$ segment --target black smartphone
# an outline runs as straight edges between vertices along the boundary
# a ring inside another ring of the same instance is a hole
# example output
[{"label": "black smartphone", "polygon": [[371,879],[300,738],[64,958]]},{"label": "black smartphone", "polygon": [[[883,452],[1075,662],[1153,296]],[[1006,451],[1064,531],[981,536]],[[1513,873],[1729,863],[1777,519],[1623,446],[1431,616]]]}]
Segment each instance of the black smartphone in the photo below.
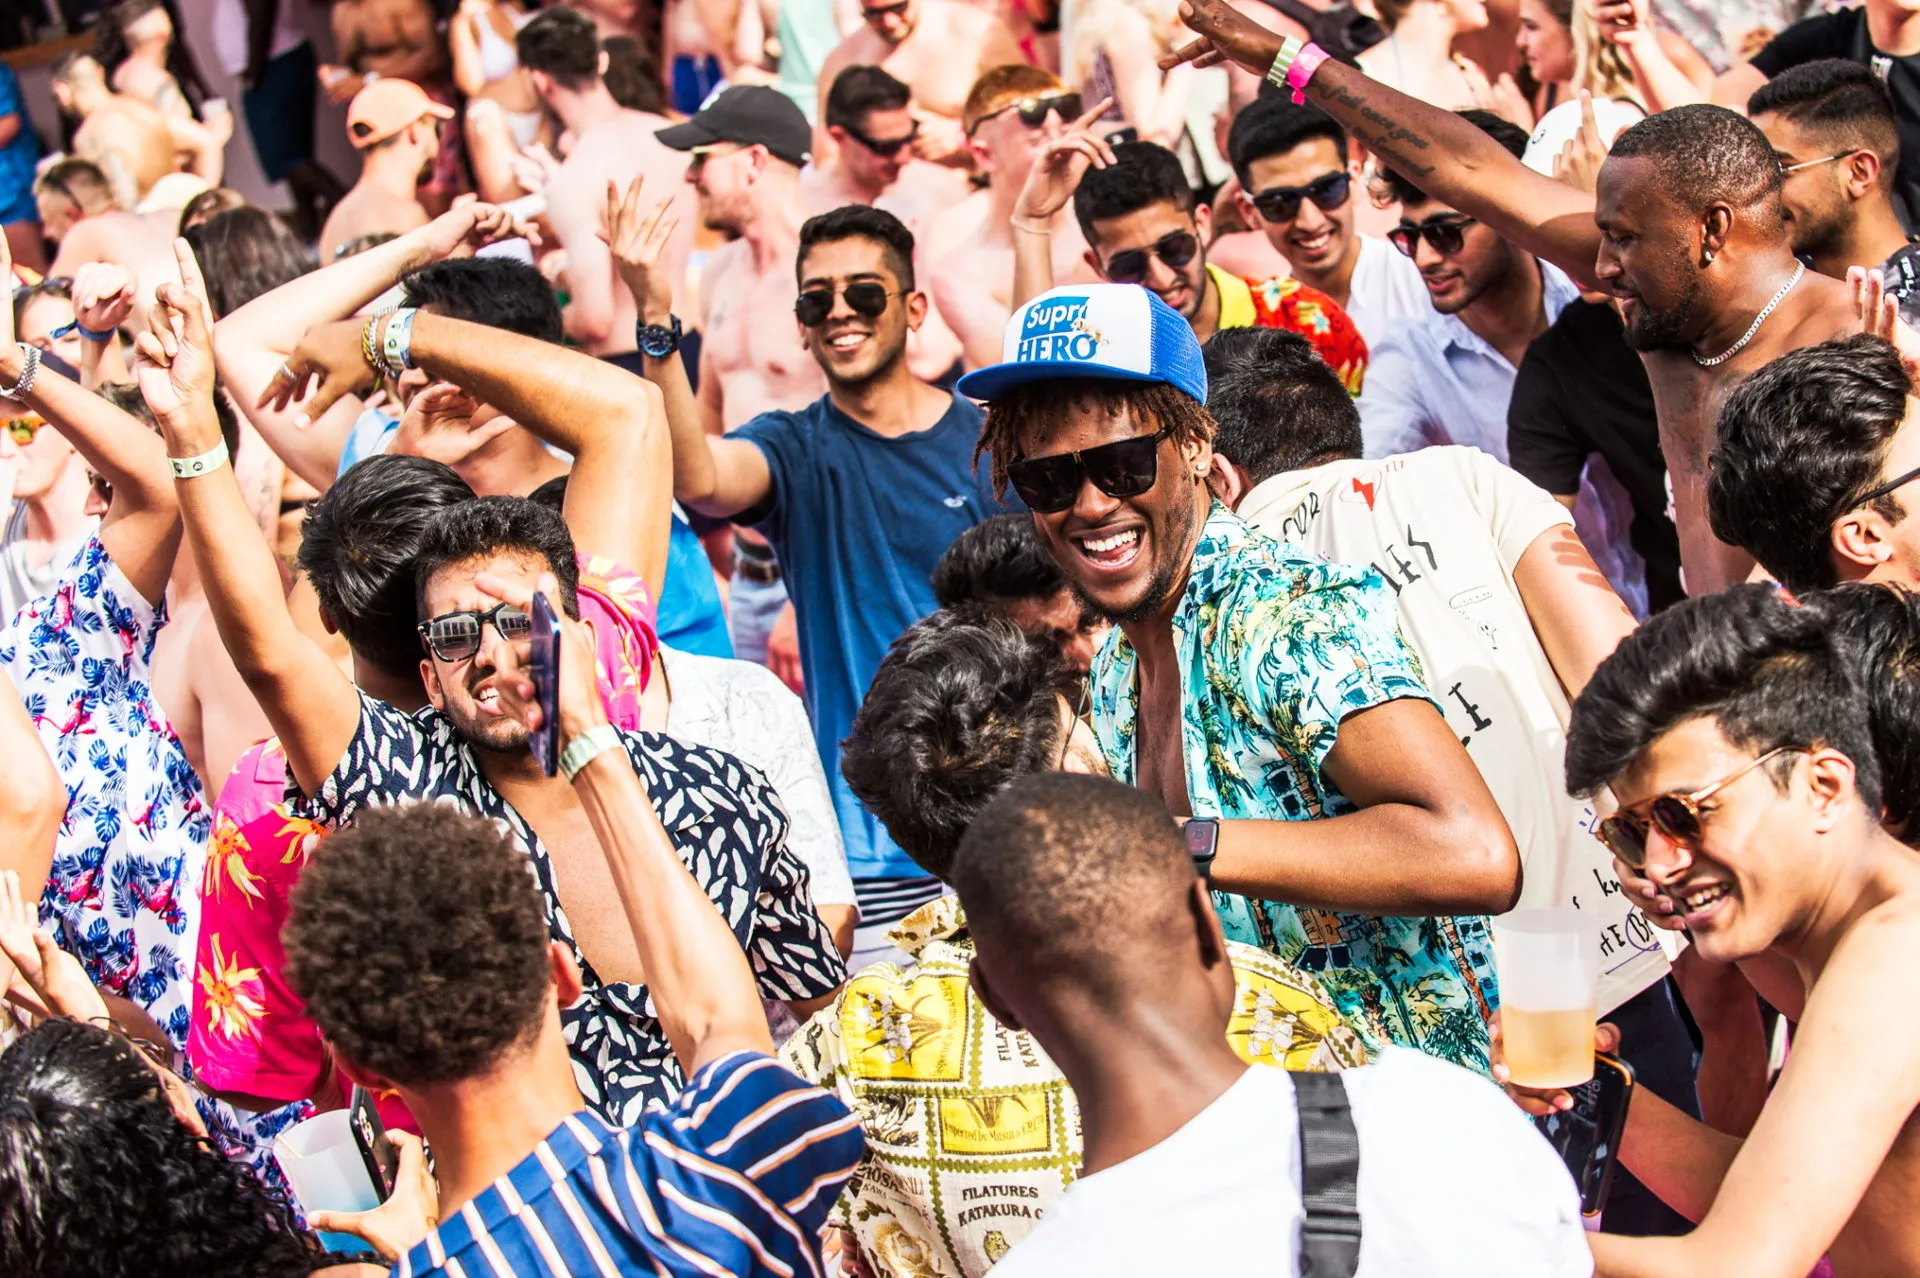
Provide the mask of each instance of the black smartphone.
[{"label": "black smartphone", "polygon": [[385,1202],[393,1193],[398,1169],[398,1154],[387,1136],[373,1094],[366,1089],[354,1087],[350,1106],[350,1125],[355,1143],[380,1201]]},{"label": "black smartphone", "polygon": [[556,775],[558,768],[559,742],[558,687],[560,668],[560,632],[555,611],[543,593],[535,591],[531,604],[529,673],[542,714],[542,727],[529,735],[528,745],[535,759],[549,777]]},{"label": "black smartphone", "polygon": [[1559,1153],[1579,1188],[1582,1214],[1593,1217],[1602,1210],[1610,1186],[1635,1082],[1631,1066],[1611,1056],[1596,1052],[1594,1079],[1570,1090],[1575,1103],[1571,1109],[1535,1119],[1535,1124]]}]

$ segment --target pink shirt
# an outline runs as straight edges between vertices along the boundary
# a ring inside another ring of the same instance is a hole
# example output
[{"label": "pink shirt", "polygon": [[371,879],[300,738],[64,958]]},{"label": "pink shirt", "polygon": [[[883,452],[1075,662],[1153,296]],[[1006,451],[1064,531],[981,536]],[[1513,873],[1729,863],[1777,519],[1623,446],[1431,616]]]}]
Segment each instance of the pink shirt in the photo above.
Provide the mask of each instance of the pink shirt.
[{"label": "pink shirt", "polygon": [[[290,816],[286,810],[287,765],[278,740],[267,740],[241,756],[215,805],[213,834],[203,876],[202,907],[187,1053],[199,1079],[207,1088],[291,1103],[311,1097],[324,1076],[327,1055],[319,1030],[285,980],[285,957],[280,938],[294,884],[326,831],[318,824]],[[578,600],[581,618],[594,631],[602,696],[611,723],[628,731],[640,729],[640,699],[659,643],[653,629],[654,608],[643,580],[611,559],[581,555]],[[387,1126],[419,1131],[403,1103],[392,1097],[379,1102]]]}]

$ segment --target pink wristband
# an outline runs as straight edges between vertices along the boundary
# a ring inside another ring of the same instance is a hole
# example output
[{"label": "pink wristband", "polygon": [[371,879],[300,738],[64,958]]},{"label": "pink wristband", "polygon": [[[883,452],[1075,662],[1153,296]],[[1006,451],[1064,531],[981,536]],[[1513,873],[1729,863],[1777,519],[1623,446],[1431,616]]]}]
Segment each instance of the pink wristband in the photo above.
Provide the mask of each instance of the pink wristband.
[{"label": "pink wristband", "polygon": [[1304,89],[1319,66],[1329,58],[1328,53],[1317,44],[1307,43],[1295,58],[1286,74],[1286,84],[1292,91],[1292,101],[1296,104],[1305,104]]}]

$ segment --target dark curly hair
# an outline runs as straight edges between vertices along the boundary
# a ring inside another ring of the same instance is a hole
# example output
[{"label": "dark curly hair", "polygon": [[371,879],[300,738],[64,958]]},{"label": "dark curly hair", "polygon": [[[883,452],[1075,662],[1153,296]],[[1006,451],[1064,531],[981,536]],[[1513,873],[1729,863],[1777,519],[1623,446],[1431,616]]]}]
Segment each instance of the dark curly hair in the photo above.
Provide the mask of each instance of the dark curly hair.
[{"label": "dark curly hair", "polygon": [[578,618],[578,567],[573,540],[562,516],[546,505],[524,498],[494,495],[455,505],[438,512],[428,525],[414,559],[415,602],[420,621],[426,619],[426,594],[433,575],[454,565],[504,553],[518,553],[541,557],[556,577],[561,591],[561,605],[568,616]]},{"label": "dark curly hair", "polygon": [[20,1038],[0,1056],[0,1273],[50,1278],[294,1278],[326,1262],[316,1239],[298,1229],[286,1204],[270,1193],[247,1168],[187,1129],[174,1115],[154,1069],[124,1038],[105,1029],[69,1020],[51,1020]]},{"label": "dark curly hair", "polygon": [[1063,745],[1062,699],[1073,682],[1049,646],[1027,637],[1011,622],[976,609],[937,612],[915,623],[897,638],[878,668],[842,748],[841,769],[850,789],[887,829],[889,835],[928,873],[947,880],[960,839],[979,811],[1018,777],[1058,767]]},{"label": "dark curly hair", "polygon": [[547,955],[548,927],[526,855],[492,822],[429,801],[363,811],[352,826],[323,841],[295,887],[282,937],[289,981],[324,1034],[350,1062],[403,1086],[414,1087],[473,1077],[537,1034],[550,983]]},{"label": "dark curly hair", "polygon": [[983,455],[990,456],[993,491],[1003,495],[1007,482],[1006,465],[1025,456],[1020,440],[1030,433],[1050,429],[1069,406],[1092,405],[1110,418],[1130,409],[1136,424],[1168,428],[1176,446],[1213,439],[1215,424],[1204,408],[1185,393],[1163,383],[1146,383],[1093,378],[1061,378],[1022,385],[1001,393],[987,405],[986,418],[973,458],[976,466]]}]

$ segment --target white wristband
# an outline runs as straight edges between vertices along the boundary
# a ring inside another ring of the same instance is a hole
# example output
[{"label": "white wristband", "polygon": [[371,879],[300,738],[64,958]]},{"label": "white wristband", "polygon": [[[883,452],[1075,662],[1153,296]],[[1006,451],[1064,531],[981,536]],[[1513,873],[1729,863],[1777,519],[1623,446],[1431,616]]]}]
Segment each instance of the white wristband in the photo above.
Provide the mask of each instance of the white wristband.
[{"label": "white wristband", "polygon": [[184,479],[205,475],[217,469],[229,460],[229,452],[223,438],[215,447],[201,454],[187,458],[168,458],[174,477]]},{"label": "white wristband", "polygon": [[624,741],[618,729],[609,724],[603,724],[576,736],[563,751],[559,763],[560,769],[568,782],[572,782],[581,770],[601,754],[611,750],[624,748]]}]

